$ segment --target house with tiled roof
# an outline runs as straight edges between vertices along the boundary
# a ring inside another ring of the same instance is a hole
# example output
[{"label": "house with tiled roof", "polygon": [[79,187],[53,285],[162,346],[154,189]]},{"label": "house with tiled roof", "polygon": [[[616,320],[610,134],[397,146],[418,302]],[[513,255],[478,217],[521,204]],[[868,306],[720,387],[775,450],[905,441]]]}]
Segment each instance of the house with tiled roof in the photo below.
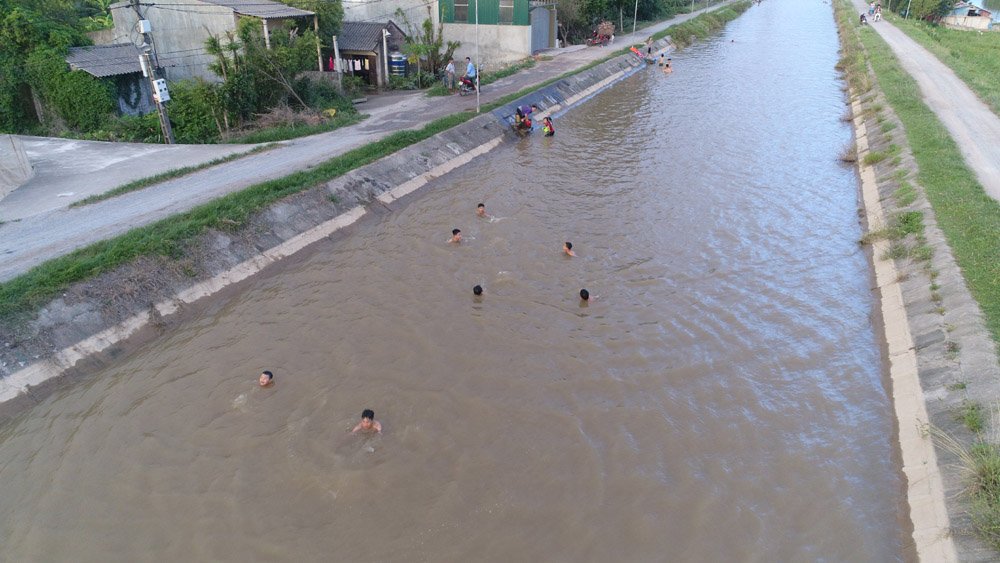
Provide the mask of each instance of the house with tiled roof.
[{"label": "house with tiled roof", "polygon": [[[215,58],[206,52],[205,43],[211,37],[225,37],[227,32],[235,32],[240,21],[249,18],[260,23],[266,44],[270,45],[270,37],[289,23],[317,28],[318,24],[315,13],[270,0],[165,0],[161,2],[141,2],[137,11],[130,2],[118,2],[110,5],[117,42],[141,46],[143,39],[138,23],[141,19],[149,22],[153,43],[151,47],[155,64],[164,69],[166,78],[172,80],[199,77],[212,81],[219,80],[208,68]],[[317,44],[317,70],[323,70],[321,51]]]}]

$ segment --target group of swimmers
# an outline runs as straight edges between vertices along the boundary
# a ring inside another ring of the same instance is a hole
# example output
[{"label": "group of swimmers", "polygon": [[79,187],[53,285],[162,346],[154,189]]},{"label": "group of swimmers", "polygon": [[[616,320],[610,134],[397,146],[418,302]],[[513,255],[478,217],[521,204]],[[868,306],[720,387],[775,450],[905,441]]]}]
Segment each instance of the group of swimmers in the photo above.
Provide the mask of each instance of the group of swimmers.
[{"label": "group of swimmers", "polygon": [[658,63],[658,66],[663,68],[662,69],[665,74],[669,74],[673,71],[671,58],[665,58],[665,53],[661,53]]},{"label": "group of swimmers", "polygon": [[[351,433],[372,433],[381,434],[382,427],[379,421],[375,420],[374,410],[368,409],[364,409],[361,415],[361,419],[351,431]],[[273,371],[263,370],[258,380],[260,387],[272,387],[275,383]]]},{"label": "group of swimmers", "polygon": [[[460,228],[453,228],[451,237],[447,242],[459,245],[462,241],[462,233]],[[591,296],[589,291],[585,288],[580,290],[579,295],[582,302],[590,302],[596,300],[598,296]],[[480,218],[492,218],[486,211],[484,203],[478,203],[475,212],[476,216]],[[573,250],[573,243],[567,240],[563,245],[562,250],[565,255],[569,257],[577,256]],[[483,287],[478,284],[473,287],[473,292],[474,296],[481,298],[484,292]]]}]

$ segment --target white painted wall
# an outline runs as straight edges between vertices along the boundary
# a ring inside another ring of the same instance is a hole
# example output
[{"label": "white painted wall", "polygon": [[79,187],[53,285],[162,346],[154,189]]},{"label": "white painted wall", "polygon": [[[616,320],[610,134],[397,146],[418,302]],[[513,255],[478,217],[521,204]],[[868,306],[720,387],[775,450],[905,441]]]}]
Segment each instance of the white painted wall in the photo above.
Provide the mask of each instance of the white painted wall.
[{"label": "white painted wall", "polygon": [[[531,56],[531,26],[509,25],[479,25],[479,49],[481,66],[486,72],[495,71],[499,67]],[[461,46],[455,52],[456,67],[459,74],[464,74],[464,59],[467,55],[476,61],[476,26],[472,24],[446,24],[444,26],[444,40],[461,41]]]},{"label": "white painted wall", "polygon": [[420,26],[429,16],[436,27],[439,21],[437,0],[341,0],[344,11],[344,21],[363,22],[377,22],[384,23],[391,20],[408,32],[404,24],[396,14],[397,9],[402,9],[410,23],[414,26]]},{"label": "white painted wall", "polygon": [[[205,52],[205,42],[211,34],[223,37],[226,31],[235,30],[237,19],[231,9],[194,0],[170,0],[170,10],[154,6],[141,6],[144,15],[151,23],[153,40],[159,64],[166,69],[166,77],[171,81],[199,76],[210,81],[221,80],[206,68],[215,58]],[[142,43],[141,35],[134,31],[138,16],[130,7],[115,7],[111,10],[115,28],[115,34],[138,45]],[[193,6],[185,9],[184,4]]]},{"label": "white painted wall", "polygon": [[941,19],[943,25],[951,27],[956,27],[964,29],[972,29],[985,30],[990,28],[991,21],[990,18],[979,16],[947,16]]}]

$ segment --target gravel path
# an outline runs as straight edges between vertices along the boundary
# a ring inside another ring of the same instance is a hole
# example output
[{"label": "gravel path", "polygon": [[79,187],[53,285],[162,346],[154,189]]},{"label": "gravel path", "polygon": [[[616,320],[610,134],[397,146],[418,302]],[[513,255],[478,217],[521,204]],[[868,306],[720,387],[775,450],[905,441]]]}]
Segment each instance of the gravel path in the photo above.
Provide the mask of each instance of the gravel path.
[{"label": "gravel path", "polygon": [[[974,172],[987,193],[995,200],[1000,201],[1000,119],[953,71],[915,41],[889,22],[884,20],[877,22],[871,22],[871,26],[887,43],[906,71],[916,80],[927,106],[936,113],[957,144],[967,164]],[[853,0],[859,14],[867,11],[867,4],[862,0]]]}]

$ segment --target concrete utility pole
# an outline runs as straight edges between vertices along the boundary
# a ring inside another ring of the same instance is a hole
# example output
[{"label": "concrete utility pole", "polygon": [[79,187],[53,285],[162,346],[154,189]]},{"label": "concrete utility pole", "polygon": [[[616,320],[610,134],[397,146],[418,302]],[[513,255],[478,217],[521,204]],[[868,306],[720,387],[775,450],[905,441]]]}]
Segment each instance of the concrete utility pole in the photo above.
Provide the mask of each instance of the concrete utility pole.
[{"label": "concrete utility pole", "polygon": [[480,77],[481,71],[479,45],[479,29],[478,6],[478,0],[475,0],[475,20],[476,60],[475,64],[476,68],[475,84],[476,88],[476,113],[479,114],[481,109],[480,104]]},{"label": "concrete utility pole", "polygon": [[[635,31],[636,31],[637,17],[638,4],[638,0],[636,0],[635,4],[633,20],[633,30],[632,34],[634,35]],[[624,32],[624,30],[621,31]]]},{"label": "concrete utility pole", "polygon": [[[161,131],[164,137],[166,144],[174,144],[175,140],[172,132],[172,128],[167,113],[165,105],[165,99],[161,99],[160,93],[161,89],[157,84],[158,80],[154,73],[150,53],[147,49],[143,54],[145,61],[145,68],[150,69],[148,74],[154,102],[156,106],[161,126]],[[166,91],[164,86],[162,91]]]},{"label": "concrete utility pole", "polygon": [[152,42],[149,27],[143,27],[141,22],[146,22],[145,18],[139,9],[139,0],[131,0],[131,6],[137,15],[139,22],[137,22],[143,37],[143,52],[141,60],[144,75],[149,78],[153,101],[157,109],[165,144],[174,144],[175,141],[166,108],[158,93],[160,89],[157,84],[158,75],[162,73],[162,69],[153,63],[155,52],[151,58]]}]

